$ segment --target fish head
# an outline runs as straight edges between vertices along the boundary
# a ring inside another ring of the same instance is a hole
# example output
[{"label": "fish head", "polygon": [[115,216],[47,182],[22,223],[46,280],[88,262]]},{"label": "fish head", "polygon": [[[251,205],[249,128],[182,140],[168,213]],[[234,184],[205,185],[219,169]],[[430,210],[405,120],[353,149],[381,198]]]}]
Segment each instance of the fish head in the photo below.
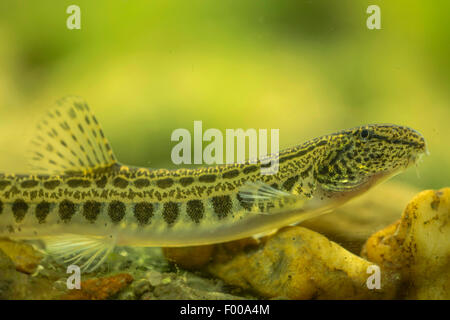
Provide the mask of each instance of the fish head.
[{"label": "fish head", "polygon": [[328,143],[322,154],[315,171],[316,178],[323,188],[327,190],[338,191],[353,190],[357,188],[367,189],[371,186],[393,176],[418,163],[422,156],[428,153],[426,141],[422,135],[417,131],[408,127],[388,124],[372,124],[358,127],[342,131],[327,137]]}]

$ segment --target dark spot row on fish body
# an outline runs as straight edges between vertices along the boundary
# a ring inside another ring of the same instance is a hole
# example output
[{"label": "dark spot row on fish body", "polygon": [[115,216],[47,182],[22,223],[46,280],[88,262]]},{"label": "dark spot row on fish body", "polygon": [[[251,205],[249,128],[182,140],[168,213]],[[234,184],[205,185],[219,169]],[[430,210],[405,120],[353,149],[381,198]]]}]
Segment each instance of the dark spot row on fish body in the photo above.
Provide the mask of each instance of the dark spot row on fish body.
[{"label": "dark spot row on fish body", "polygon": [[194,181],[195,180],[191,177],[184,177],[179,180],[181,185],[184,187],[186,187],[193,183]]},{"label": "dark spot row on fish body", "polygon": [[[105,188],[109,179],[107,175],[103,175],[98,178],[68,178],[65,183],[72,188],[89,188],[93,181],[98,188]],[[150,179],[141,178],[133,180],[129,180],[125,177],[114,177],[113,175],[112,182],[113,186],[122,189],[126,188],[131,183],[138,188],[143,188],[148,187],[152,184]],[[169,178],[160,179],[155,182],[156,186],[162,189],[170,188],[175,183],[180,183],[184,188],[195,182],[195,178],[191,176],[185,176],[176,180]],[[64,179],[60,180],[51,179],[42,181],[44,189],[53,190],[60,186]],[[212,174],[198,176],[198,182],[211,183],[216,182],[217,176]],[[240,172],[237,168],[223,173],[222,178],[227,179],[236,178]],[[30,188],[40,183],[36,180],[29,180],[21,182],[25,188]],[[248,174],[257,170],[257,166],[244,167],[243,172]],[[10,181],[1,182],[4,180],[0,180],[0,187],[5,186],[10,184]]]},{"label": "dark spot row on fish body", "polygon": [[12,205],[12,211],[14,216],[17,223],[21,222],[24,218],[27,212],[29,207],[27,203],[23,200],[22,199],[18,199],[14,201]]},{"label": "dark spot row on fish body", "polygon": [[80,187],[82,188],[86,188],[90,187],[91,183],[91,181],[87,179],[71,179],[67,181],[67,185],[72,188],[76,188]]},{"label": "dark spot row on fish body", "polygon": [[49,213],[50,213],[51,205],[50,203],[46,201],[43,201],[36,205],[36,207],[35,214],[37,219],[40,224],[45,223],[45,221]]},{"label": "dark spot row on fish body", "polygon": [[189,217],[196,223],[198,223],[203,219],[205,210],[203,203],[201,200],[191,200],[186,203],[186,211]]},{"label": "dark spot row on fish body", "polygon": [[247,166],[243,169],[243,173],[245,174],[249,174],[258,170],[258,166],[254,165],[249,165],[251,166]]},{"label": "dark spot row on fish body", "polygon": [[216,196],[211,199],[211,201],[213,208],[219,219],[223,219],[224,218],[231,212],[232,208],[232,204],[231,197],[228,195],[224,195],[222,196]]},{"label": "dark spot row on fish body", "polygon": [[150,220],[153,216],[154,215],[153,210],[154,210],[153,205],[152,203],[147,202],[143,201],[145,202],[140,202],[134,205],[134,215],[139,225],[143,226],[149,224]]},{"label": "dark spot row on fish body", "polygon": [[216,179],[216,175],[212,174],[207,174],[209,175],[201,175],[199,178],[199,182],[210,183],[214,183]]},{"label": "dark spot row on fish body", "polygon": [[21,182],[21,187],[24,188],[33,188],[37,186],[38,184],[39,186],[39,181],[35,180],[28,180]]},{"label": "dark spot row on fish body", "polygon": [[166,179],[161,179],[156,181],[156,185],[160,188],[162,189],[169,188],[173,185],[174,181],[170,178],[164,178]]},{"label": "dark spot row on fish body", "polygon": [[90,200],[85,202],[83,206],[83,210],[82,214],[89,222],[94,223],[99,215],[101,211],[102,204],[101,203],[97,201]]},{"label": "dark spot row on fish body", "polygon": [[118,223],[124,218],[126,211],[126,207],[124,203],[116,200],[113,200],[109,205],[108,210],[108,214],[111,219],[113,223],[117,224]]},{"label": "dark spot row on fish body", "polygon": [[47,181],[44,181],[43,184],[44,188],[51,190],[52,190],[54,189],[60,185],[61,181],[57,180],[51,180]]},{"label": "dark spot row on fish body", "polygon": [[113,181],[113,185],[116,187],[123,189],[127,187],[129,183],[128,180],[125,179],[121,177],[116,177]]},{"label": "dark spot row on fish body", "polygon": [[96,180],[96,186],[99,188],[104,188],[106,185],[108,180],[106,176],[102,176],[102,177]]},{"label": "dark spot row on fish body", "polygon": [[0,180],[0,191],[1,191],[11,184],[11,181],[7,180]]},{"label": "dark spot row on fish body", "polygon": [[238,176],[240,172],[239,170],[235,169],[230,171],[229,171],[222,174],[222,177],[225,179],[232,179]]},{"label": "dark spot row on fish body", "polygon": [[[95,186],[99,188],[105,188],[108,182],[108,177],[105,175],[99,178],[93,179],[88,177],[84,178],[68,178],[66,181],[67,186],[71,188],[87,188],[91,187],[92,182],[95,182]],[[136,187],[140,189],[148,187],[152,184],[150,179],[141,178],[131,181],[123,177],[114,177],[112,181],[113,186],[120,189],[124,189],[132,183]],[[160,179],[156,181],[156,186],[162,189],[164,189],[172,187],[174,183],[179,182],[184,188],[195,182],[194,177],[183,177],[178,180],[174,180],[170,178]],[[60,186],[64,180],[49,179],[42,182],[44,189],[53,190]],[[21,182],[21,186],[26,189],[34,187],[39,184],[39,180],[29,180]],[[199,176],[199,182],[214,183],[217,177],[213,175]],[[0,190],[11,184],[11,181],[6,180],[4,181],[0,180]],[[233,171],[229,172],[228,178],[235,177],[239,175],[238,169]]]},{"label": "dark spot row on fish body", "polygon": [[175,202],[165,202],[163,206],[163,217],[167,224],[170,225],[174,224],[177,219],[179,215],[179,204]]},{"label": "dark spot row on fish body", "polygon": [[62,221],[67,223],[70,222],[70,221],[72,217],[75,213],[76,211],[76,207],[75,203],[69,200],[63,200],[59,205],[59,217],[60,217]]},{"label": "dark spot row on fish body", "polygon": [[143,179],[138,179],[134,181],[134,184],[136,187],[141,189],[149,186],[150,184],[150,180],[142,178]]}]

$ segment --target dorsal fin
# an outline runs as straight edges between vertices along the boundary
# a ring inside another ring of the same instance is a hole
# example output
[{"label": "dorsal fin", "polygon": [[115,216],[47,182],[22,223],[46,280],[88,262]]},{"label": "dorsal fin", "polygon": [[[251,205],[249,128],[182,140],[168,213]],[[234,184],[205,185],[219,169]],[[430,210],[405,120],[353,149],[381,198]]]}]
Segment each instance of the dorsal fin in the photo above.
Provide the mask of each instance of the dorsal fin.
[{"label": "dorsal fin", "polygon": [[31,143],[29,159],[31,169],[34,173],[57,174],[77,173],[84,174],[112,167],[117,161],[109,144],[103,133],[103,132],[95,117],[91,112],[87,104],[82,98],[76,97],[67,97],[57,101],[57,107],[49,111],[37,126],[37,131]]}]

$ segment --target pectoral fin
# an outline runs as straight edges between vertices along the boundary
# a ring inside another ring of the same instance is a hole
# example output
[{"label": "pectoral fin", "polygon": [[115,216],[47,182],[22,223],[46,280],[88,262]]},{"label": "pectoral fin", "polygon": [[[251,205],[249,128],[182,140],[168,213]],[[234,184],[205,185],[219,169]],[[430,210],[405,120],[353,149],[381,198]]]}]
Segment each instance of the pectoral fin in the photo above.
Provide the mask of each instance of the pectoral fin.
[{"label": "pectoral fin", "polygon": [[70,234],[65,234],[63,235],[50,237],[44,240],[46,245],[46,249],[49,254],[55,257],[55,259],[61,263],[78,265],[81,269],[87,272],[91,272],[101,265],[114,248],[115,244],[115,238],[107,236],[90,236]]},{"label": "pectoral fin", "polygon": [[364,185],[364,184],[369,180],[364,178],[356,179],[352,180],[343,178],[343,179],[335,181],[332,182],[334,183],[322,183],[321,185],[322,189],[327,190],[325,191],[340,192],[346,192],[354,190]]},{"label": "pectoral fin", "polygon": [[309,199],[303,196],[294,194],[281,190],[279,190],[262,182],[248,182],[239,190],[239,194],[242,203],[244,203],[247,207],[251,207],[251,211],[258,212],[262,214],[272,214],[294,208],[302,209],[309,200]]}]

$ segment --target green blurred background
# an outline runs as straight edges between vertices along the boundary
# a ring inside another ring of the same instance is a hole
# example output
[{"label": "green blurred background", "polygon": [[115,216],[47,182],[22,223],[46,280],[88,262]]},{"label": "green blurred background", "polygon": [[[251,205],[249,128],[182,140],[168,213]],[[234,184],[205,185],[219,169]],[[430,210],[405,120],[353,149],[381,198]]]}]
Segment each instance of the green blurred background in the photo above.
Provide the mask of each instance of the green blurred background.
[{"label": "green blurred background", "polygon": [[[424,134],[429,144],[430,154],[419,167],[420,179],[413,168],[397,178],[421,188],[439,188],[450,184],[450,107],[449,103],[450,53],[450,1],[332,1],[291,1],[269,0],[235,1],[81,1],[23,1],[1,0],[0,8],[0,171],[23,171],[26,167],[25,152],[36,119],[57,99],[72,94],[85,98],[98,117],[120,160],[125,163],[153,167],[173,167],[169,154],[175,143],[170,141],[171,132],[177,128],[188,128],[192,133],[194,120],[203,120],[203,128],[229,128],[280,128],[280,148],[294,145],[316,136],[367,123],[392,123],[411,126]],[[81,7],[81,30],[67,30],[66,25],[66,7],[75,3]],[[371,3],[381,7],[381,30],[367,30],[366,25],[366,9]]]}]

